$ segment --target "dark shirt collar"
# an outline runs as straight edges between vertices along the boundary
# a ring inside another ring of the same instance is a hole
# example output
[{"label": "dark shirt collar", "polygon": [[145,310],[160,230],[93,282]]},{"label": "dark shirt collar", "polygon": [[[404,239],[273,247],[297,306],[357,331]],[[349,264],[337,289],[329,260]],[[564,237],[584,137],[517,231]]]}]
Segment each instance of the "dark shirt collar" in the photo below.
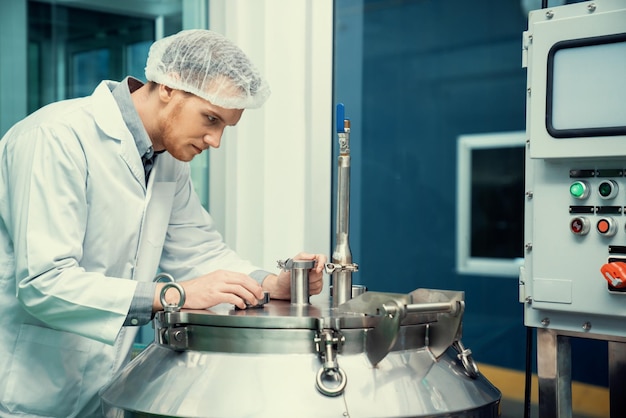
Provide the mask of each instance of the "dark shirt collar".
[{"label": "dark shirt collar", "polygon": [[140,156],[150,159],[155,155],[151,141],[148,135],[131,98],[131,93],[144,85],[140,80],[132,77],[127,77],[113,89],[112,94],[120,109],[123,119],[134,139]]}]

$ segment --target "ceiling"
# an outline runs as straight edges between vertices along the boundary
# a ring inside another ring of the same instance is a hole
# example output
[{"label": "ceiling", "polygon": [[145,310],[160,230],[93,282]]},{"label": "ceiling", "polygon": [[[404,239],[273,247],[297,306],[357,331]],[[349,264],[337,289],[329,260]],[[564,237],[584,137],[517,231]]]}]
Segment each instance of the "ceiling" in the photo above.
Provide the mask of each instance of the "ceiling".
[{"label": "ceiling", "polygon": [[180,14],[182,9],[182,0],[32,0],[34,1],[71,7],[80,8],[124,15],[151,18]]}]

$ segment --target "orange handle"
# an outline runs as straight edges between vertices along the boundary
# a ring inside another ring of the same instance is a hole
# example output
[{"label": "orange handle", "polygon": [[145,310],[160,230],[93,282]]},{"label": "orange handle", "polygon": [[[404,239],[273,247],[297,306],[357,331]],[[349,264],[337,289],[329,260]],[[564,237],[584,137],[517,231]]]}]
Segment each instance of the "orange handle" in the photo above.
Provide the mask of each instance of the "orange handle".
[{"label": "orange handle", "polygon": [[605,264],[601,267],[601,271],[604,277],[610,285],[616,288],[626,288],[626,263],[622,262],[611,262]]}]

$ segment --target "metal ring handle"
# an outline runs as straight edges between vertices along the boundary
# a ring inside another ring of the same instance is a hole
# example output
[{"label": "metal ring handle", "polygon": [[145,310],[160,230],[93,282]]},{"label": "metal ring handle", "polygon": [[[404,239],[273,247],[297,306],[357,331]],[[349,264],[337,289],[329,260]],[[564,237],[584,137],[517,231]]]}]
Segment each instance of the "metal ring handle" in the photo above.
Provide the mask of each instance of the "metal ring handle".
[{"label": "metal ring handle", "polygon": [[153,282],[157,283],[160,282],[166,281],[167,282],[175,282],[174,277],[167,273],[160,273],[154,277]]},{"label": "metal ring handle", "polygon": [[[161,290],[160,295],[160,301],[165,311],[169,311],[170,312],[175,311],[179,311],[183,306],[185,302],[186,298],[185,291],[183,287],[179,284],[175,282],[170,282],[165,284]],[[168,304],[165,299],[165,295],[168,289],[175,288],[179,293],[179,299],[178,304]]]},{"label": "metal ring handle", "polygon": [[464,356],[464,355],[459,354],[458,356],[461,360],[464,367],[470,377],[474,379],[478,377],[479,373],[479,370],[471,355]]},{"label": "metal ring handle", "polygon": [[460,340],[456,340],[452,345],[457,352],[458,352],[457,357],[461,362],[469,377],[476,379],[479,375],[479,371],[478,367],[473,358],[471,350],[464,347]]},{"label": "metal ring handle", "polygon": [[[340,395],[344,390],[346,386],[347,382],[347,376],[344,371],[340,368],[334,369],[326,369],[323,367],[321,367],[317,374],[316,379],[316,386],[318,391],[324,395],[332,397]],[[340,377],[340,382],[338,386],[334,388],[329,388],[324,385],[323,377],[331,371],[333,371],[338,373]]]}]

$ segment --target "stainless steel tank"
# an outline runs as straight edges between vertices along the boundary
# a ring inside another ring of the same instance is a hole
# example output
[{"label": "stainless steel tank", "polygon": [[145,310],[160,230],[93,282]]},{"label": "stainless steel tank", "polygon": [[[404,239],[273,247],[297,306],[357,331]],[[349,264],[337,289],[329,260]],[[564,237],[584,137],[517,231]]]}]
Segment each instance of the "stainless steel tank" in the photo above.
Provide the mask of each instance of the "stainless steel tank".
[{"label": "stainless steel tank", "polygon": [[[337,108],[337,130],[340,148],[338,167],[336,248],[325,270],[332,278],[334,293],[325,304],[311,305],[309,301],[308,274],[315,264],[305,260],[281,260],[278,266],[291,272],[291,301],[269,301],[269,297],[243,311],[223,304],[211,310],[181,310],[185,297],[183,288],[174,282],[167,284],[160,297],[165,310],[157,313],[154,320],[155,340],[108,384],[101,393],[104,416],[108,418],[137,417],[316,417],[458,417],[487,418],[500,416],[500,392],[481,375],[471,356],[460,340],[464,307],[463,292],[419,289],[407,294],[368,292],[362,286],[352,285],[352,273],[358,271],[358,265],[353,263],[349,244],[350,126],[341,103]],[[167,305],[163,296],[170,286],[181,292],[178,306]]]},{"label": "stainless steel tank", "polygon": [[477,369],[469,352],[460,342],[463,307],[463,293],[420,289],[407,295],[367,292],[337,307],[293,304],[288,301],[272,301],[256,308],[241,310],[222,305],[211,311],[183,310],[168,308],[155,316],[155,340],[109,383],[101,395],[105,417],[472,417],[499,417],[501,394]]}]

